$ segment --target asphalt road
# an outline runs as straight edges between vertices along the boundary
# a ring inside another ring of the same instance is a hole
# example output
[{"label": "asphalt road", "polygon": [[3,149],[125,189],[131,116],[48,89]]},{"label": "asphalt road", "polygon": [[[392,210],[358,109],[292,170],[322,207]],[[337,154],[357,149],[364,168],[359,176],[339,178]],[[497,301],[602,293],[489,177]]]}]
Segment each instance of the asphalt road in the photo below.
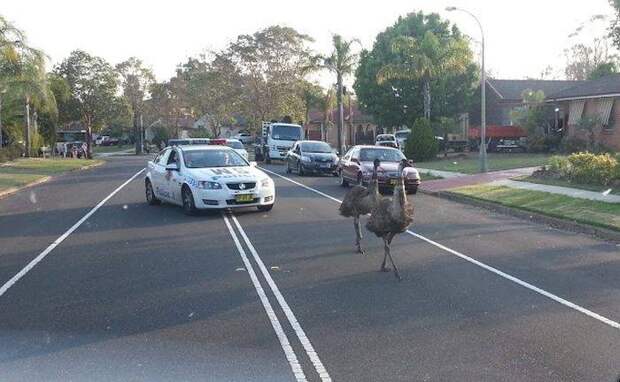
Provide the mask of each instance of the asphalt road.
[{"label": "asphalt road", "polygon": [[[391,274],[377,272],[383,252],[380,240],[366,232],[363,241],[369,256],[354,254],[352,221],[338,216],[338,201],[346,192],[332,177],[276,177],[277,205],[269,214],[252,210],[187,217],[179,208],[166,205],[156,207],[145,205],[142,175],[118,189],[144,166],[146,158],[112,157],[103,167],[63,176],[0,201],[0,381],[319,381],[618,381],[620,364],[620,246],[429,196],[414,195],[415,219],[411,233],[395,237],[392,252],[404,278],[399,284]],[[283,166],[272,165],[265,168],[284,176]],[[104,204],[99,203],[117,190]]]}]

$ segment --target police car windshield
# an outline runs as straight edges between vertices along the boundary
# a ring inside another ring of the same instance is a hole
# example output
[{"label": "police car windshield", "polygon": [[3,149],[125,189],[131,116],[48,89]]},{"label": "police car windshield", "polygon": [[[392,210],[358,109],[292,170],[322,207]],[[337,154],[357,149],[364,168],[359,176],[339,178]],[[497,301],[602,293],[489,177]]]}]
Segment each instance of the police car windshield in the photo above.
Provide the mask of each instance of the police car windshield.
[{"label": "police car windshield", "polygon": [[241,156],[232,150],[192,150],[190,151],[185,151],[183,154],[184,161],[187,168],[201,168],[224,167],[246,166],[250,165]]}]

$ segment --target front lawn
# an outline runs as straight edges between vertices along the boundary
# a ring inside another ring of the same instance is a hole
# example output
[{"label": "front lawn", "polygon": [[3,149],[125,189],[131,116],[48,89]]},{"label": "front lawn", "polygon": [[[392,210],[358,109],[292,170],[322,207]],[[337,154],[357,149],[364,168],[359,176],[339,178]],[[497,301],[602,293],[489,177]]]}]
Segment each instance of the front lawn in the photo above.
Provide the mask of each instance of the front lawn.
[{"label": "front lawn", "polygon": [[[517,168],[541,166],[546,164],[550,154],[510,153],[488,153],[488,163],[489,171],[495,171],[512,169]],[[426,162],[418,162],[415,164],[421,168],[445,171],[450,171],[471,174],[479,172],[479,165],[478,154],[473,152],[467,154],[466,158],[452,157],[444,158]]]},{"label": "front lawn", "polygon": [[4,164],[0,167],[0,192],[12,188],[18,188],[46,177],[60,174],[87,166],[97,165],[104,162],[97,160],[75,159],[49,159],[30,158],[26,159],[19,159],[15,161]]},{"label": "front lawn", "polygon": [[442,177],[433,175],[427,172],[420,172],[420,174],[419,174],[422,181],[424,181],[442,179]]},{"label": "front lawn", "polygon": [[610,194],[620,195],[620,189],[612,188],[608,186],[598,185],[593,185],[574,183],[567,180],[561,179],[542,178],[538,177],[530,176],[522,176],[511,179],[514,180],[547,185],[558,186],[570,188],[574,188],[584,190],[598,192],[603,192],[611,188]]},{"label": "front lawn", "polygon": [[496,203],[510,207],[538,213],[550,216],[620,231],[620,203],[608,203],[575,198],[556,194],[511,188],[503,186],[478,185],[458,188],[450,191],[452,192],[472,198]]}]

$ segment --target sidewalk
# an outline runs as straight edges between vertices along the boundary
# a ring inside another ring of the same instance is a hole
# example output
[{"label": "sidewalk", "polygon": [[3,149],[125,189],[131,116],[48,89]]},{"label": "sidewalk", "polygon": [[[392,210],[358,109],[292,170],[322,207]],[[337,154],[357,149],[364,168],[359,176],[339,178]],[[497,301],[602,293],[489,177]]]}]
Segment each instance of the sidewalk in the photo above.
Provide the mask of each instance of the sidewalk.
[{"label": "sidewalk", "polygon": [[441,171],[419,168],[418,170],[421,174],[428,172],[432,175],[442,176],[445,179],[431,180],[422,182],[420,190],[430,192],[430,193],[448,190],[454,188],[481,184],[508,179],[519,176],[530,175],[540,167],[529,167],[527,168],[520,168],[508,170],[497,171],[471,175],[453,172]]}]

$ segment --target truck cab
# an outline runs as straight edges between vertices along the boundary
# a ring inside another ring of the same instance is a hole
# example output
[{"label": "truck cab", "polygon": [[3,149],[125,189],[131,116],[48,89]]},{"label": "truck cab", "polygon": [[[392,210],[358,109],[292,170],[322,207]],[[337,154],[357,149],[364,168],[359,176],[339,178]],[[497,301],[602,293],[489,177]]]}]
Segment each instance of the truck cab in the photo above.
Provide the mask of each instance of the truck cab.
[{"label": "truck cab", "polygon": [[296,142],[303,139],[304,135],[302,126],[295,124],[274,122],[272,123],[263,123],[262,130],[262,138],[260,143],[255,147],[256,159],[263,160],[267,163],[271,163],[271,159],[281,160],[285,159],[288,152]]}]

